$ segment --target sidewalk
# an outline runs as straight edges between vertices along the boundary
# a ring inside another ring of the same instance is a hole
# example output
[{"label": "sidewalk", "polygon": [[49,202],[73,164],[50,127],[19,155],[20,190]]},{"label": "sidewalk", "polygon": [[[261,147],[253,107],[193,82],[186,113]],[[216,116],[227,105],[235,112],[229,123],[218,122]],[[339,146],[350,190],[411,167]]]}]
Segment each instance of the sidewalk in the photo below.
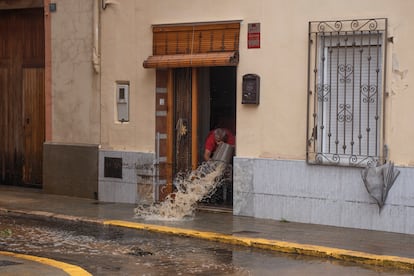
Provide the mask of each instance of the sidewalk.
[{"label": "sidewalk", "polygon": [[177,221],[145,221],[134,217],[135,204],[109,203],[99,202],[93,200],[45,194],[41,190],[4,186],[0,186],[0,212],[11,212],[23,214],[58,218],[68,220],[96,222],[102,224],[148,230],[192,237],[248,246],[321,257],[328,257],[361,263],[405,269],[414,271],[414,235],[356,229],[278,221],[246,217],[234,216],[229,212],[215,212],[203,210],[199,210],[193,220]]}]

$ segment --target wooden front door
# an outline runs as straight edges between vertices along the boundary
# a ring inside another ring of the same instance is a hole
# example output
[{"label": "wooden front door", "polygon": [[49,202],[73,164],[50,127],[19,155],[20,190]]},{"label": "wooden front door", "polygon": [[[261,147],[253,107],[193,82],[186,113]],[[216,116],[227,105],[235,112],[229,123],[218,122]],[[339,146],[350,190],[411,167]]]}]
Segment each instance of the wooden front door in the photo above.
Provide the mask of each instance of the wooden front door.
[{"label": "wooden front door", "polygon": [[191,116],[192,112],[192,68],[182,68],[174,70],[174,116],[173,122],[175,123],[174,134],[174,167],[173,165],[174,174],[192,169],[192,120]]},{"label": "wooden front door", "polygon": [[45,137],[45,126],[44,85],[45,50],[44,13],[42,7],[33,9],[11,10],[0,10],[0,147],[0,183],[11,185],[30,185],[41,186],[42,180],[42,150]]}]

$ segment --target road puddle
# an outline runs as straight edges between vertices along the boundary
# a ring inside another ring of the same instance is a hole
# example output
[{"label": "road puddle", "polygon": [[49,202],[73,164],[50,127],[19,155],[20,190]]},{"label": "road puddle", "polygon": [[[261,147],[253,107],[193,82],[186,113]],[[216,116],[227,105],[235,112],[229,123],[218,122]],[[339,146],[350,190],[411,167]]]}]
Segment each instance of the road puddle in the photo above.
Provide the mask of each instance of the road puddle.
[{"label": "road puddle", "polygon": [[51,219],[45,220],[16,215],[12,216],[0,215],[0,251],[8,251],[50,258],[82,267],[94,275],[268,275],[380,275],[384,276],[393,275],[412,275],[405,272],[392,271],[373,267],[366,267],[332,260],[311,258],[298,255],[281,254],[267,251],[189,238],[147,232],[129,229],[75,222],[69,222]]}]

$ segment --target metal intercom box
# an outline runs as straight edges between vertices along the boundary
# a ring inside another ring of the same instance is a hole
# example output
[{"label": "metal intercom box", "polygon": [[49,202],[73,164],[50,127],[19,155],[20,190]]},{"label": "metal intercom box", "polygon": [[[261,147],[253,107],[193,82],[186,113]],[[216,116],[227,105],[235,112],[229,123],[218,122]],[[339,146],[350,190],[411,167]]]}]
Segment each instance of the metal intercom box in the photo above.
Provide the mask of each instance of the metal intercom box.
[{"label": "metal intercom box", "polygon": [[260,96],[260,78],[258,75],[254,74],[247,74],[243,76],[242,91],[242,104],[259,104]]},{"label": "metal intercom box", "polygon": [[129,120],[129,84],[123,84],[117,83],[116,92],[117,112],[117,120],[121,122],[128,122]]}]

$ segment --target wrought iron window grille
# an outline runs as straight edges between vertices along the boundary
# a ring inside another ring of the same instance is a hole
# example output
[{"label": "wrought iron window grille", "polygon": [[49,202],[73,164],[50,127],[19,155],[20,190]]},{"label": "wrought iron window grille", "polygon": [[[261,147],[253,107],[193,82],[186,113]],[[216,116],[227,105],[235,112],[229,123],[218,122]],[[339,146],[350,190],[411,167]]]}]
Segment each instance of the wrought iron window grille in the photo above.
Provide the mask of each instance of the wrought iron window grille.
[{"label": "wrought iron window grille", "polygon": [[371,19],[309,22],[308,67],[308,92],[307,123],[307,162],[311,164],[320,164],[354,166],[364,166],[384,162],[382,146],[383,140],[384,90],[385,86],[387,19]]}]

